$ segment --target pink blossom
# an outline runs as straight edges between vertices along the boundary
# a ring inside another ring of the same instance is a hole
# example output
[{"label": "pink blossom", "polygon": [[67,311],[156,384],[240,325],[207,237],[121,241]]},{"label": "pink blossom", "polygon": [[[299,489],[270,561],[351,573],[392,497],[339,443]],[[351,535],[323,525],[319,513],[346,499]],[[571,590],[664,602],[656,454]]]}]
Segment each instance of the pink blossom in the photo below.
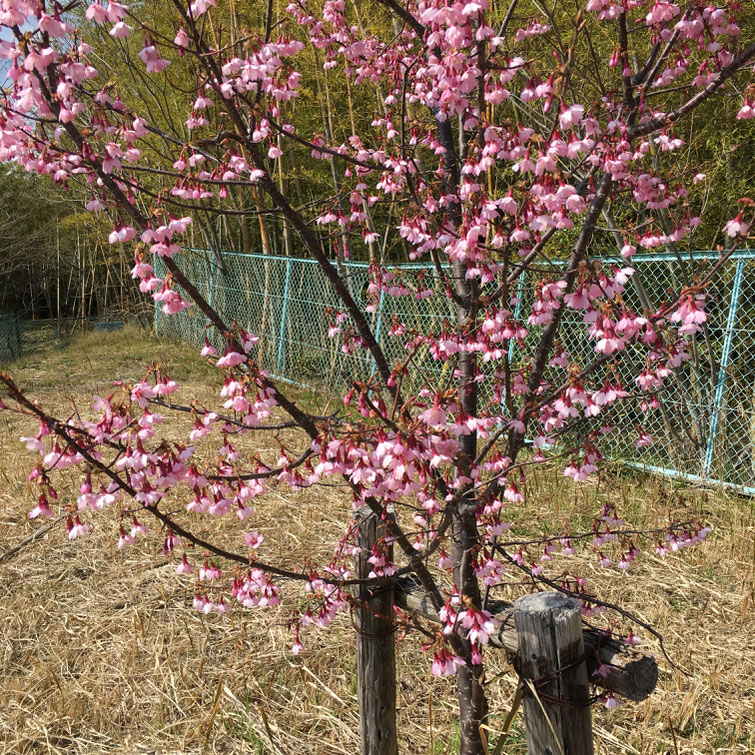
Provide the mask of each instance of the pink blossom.
[{"label": "pink blossom", "polygon": [[177,314],[186,308],[191,307],[191,302],[184,299],[174,291],[166,291],[162,299],[163,303],[162,310],[166,315]]},{"label": "pink blossom", "polygon": [[562,111],[559,120],[559,124],[562,130],[567,130],[575,127],[583,117],[585,109],[583,105],[572,105]]},{"label": "pink blossom", "polygon": [[259,343],[259,336],[250,332],[244,330],[240,330],[239,335],[239,339],[244,350],[248,352],[255,346]]},{"label": "pink blossom", "polygon": [[180,48],[187,48],[189,43],[189,39],[188,35],[182,26],[177,33],[173,43]]},{"label": "pink blossom", "polygon": [[87,19],[93,21],[98,24],[104,24],[108,19],[108,15],[106,9],[98,1],[87,8],[85,15]]},{"label": "pink blossom", "polygon": [[111,244],[120,243],[124,243],[134,239],[136,236],[136,230],[131,226],[124,226],[117,229],[110,233],[109,237],[109,241]]},{"label": "pink blossom", "polygon": [[451,675],[455,674],[458,667],[467,665],[464,659],[451,653],[444,648],[435,652],[434,659],[432,666],[432,674],[436,676],[445,675]]},{"label": "pink blossom", "polygon": [[508,501],[512,503],[521,503],[525,501],[524,495],[520,491],[515,484],[509,483],[504,492],[504,498]]},{"label": "pink blossom", "polygon": [[64,37],[72,31],[71,27],[56,17],[43,12],[40,16],[39,21],[39,26],[40,30],[48,34],[52,37],[56,37],[60,38]]},{"label": "pink blossom", "polygon": [[743,221],[743,213],[740,213],[737,217],[728,221],[725,225],[724,230],[729,237],[746,236],[749,231],[749,224]]},{"label": "pink blossom", "polygon": [[681,322],[682,324],[679,330],[680,334],[694,333],[700,330],[699,325],[703,323],[707,320],[707,315],[703,309],[704,303],[704,296],[700,295],[693,296],[689,295],[683,298],[677,310],[671,314],[669,319],[673,322]]},{"label": "pink blossom", "polygon": [[453,568],[453,562],[450,558],[446,553],[444,549],[441,549],[441,553],[438,559],[437,564],[439,568],[447,570]]},{"label": "pink blossom", "polygon": [[185,553],[184,553],[181,561],[178,565],[176,569],[176,574],[192,574],[193,568],[189,562]]},{"label": "pink blossom", "polygon": [[115,23],[109,33],[113,37],[117,39],[123,39],[129,37],[132,29],[127,23],[120,21]]},{"label": "pink blossom", "polygon": [[216,3],[215,0],[195,0],[191,4],[190,8],[191,12],[194,17],[198,17],[205,13],[210,7],[216,7]]},{"label": "pink blossom", "polygon": [[604,679],[611,675],[612,671],[612,667],[610,665],[600,662],[597,669],[595,671],[593,675]]},{"label": "pink blossom", "polygon": [[120,534],[117,548],[120,550],[124,547],[128,545],[133,545],[134,541],[134,537],[131,535],[126,533],[122,527],[120,529]]},{"label": "pink blossom", "polygon": [[67,520],[66,526],[69,540],[72,540],[87,534],[91,531],[91,526],[82,522],[77,514],[74,520],[69,516]]},{"label": "pink blossom", "polygon": [[125,17],[129,7],[113,0],[109,0],[107,8],[107,20],[113,23],[120,21]]},{"label": "pink blossom", "polygon": [[133,523],[130,532],[131,537],[135,539],[137,535],[143,535],[147,533],[148,527],[137,520],[135,516],[133,518]]},{"label": "pink blossom", "polygon": [[197,594],[193,601],[193,606],[196,610],[200,611],[204,611],[205,607],[209,602],[204,597],[199,594]]},{"label": "pink blossom", "polygon": [[156,48],[152,45],[148,45],[137,54],[146,67],[147,73],[158,73],[165,69],[170,63],[166,60],[160,58]]},{"label": "pink blossom", "polygon": [[419,419],[429,427],[433,427],[437,428],[445,426],[447,423],[447,414],[439,405],[437,398],[432,407],[427,409],[419,415]]},{"label": "pink blossom", "polygon": [[33,509],[29,511],[28,516],[29,519],[33,519],[42,516],[48,518],[52,517],[52,513],[49,507],[49,503],[45,494],[41,493],[38,499],[38,503]]},{"label": "pink blossom", "polygon": [[217,353],[217,351],[209,342],[205,337],[205,344],[201,350],[201,356],[206,357],[211,356]]},{"label": "pink blossom", "polygon": [[21,442],[25,443],[28,450],[36,451],[44,455],[46,451],[46,447],[43,441],[39,437],[31,438],[22,436],[20,439]]},{"label": "pink blossom", "polygon": [[570,538],[566,537],[561,540],[562,550],[562,555],[575,555],[576,551],[572,545]]},{"label": "pink blossom", "polygon": [[259,548],[265,537],[255,530],[249,533],[244,533],[244,542],[247,547],[255,549]]},{"label": "pink blossom", "polygon": [[218,359],[216,363],[219,368],[232,368],[247,361],[247,357],[242,354],[228,349],[223,356]]}]

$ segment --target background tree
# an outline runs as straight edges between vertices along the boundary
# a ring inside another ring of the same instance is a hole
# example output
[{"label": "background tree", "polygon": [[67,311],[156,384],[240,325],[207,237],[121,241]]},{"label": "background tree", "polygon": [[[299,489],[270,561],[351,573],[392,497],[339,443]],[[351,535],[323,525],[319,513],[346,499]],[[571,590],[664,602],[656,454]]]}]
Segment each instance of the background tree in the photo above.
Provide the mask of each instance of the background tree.
[{"label": "background tree", "polygon": [[130,273],[131,263],[124,249],[110,246],[107,241],[109,230],[102,218],[84,211],[84,204],[75,184],[72,190],[57,186],[37,175],[4,165],[0,178],[0,295],[0,312],[13,312],[26,319],[65,317],[85,317],[115,312],[151,317],[150,307],[133,283]]}]

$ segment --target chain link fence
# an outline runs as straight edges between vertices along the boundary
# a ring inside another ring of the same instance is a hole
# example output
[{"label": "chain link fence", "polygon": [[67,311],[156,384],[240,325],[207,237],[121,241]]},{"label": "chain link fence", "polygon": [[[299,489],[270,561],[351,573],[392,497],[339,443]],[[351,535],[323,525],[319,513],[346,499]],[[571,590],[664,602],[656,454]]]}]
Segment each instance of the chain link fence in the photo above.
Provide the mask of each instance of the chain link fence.
[{"label": "chain link fence", "polygon": [[0,314],[0,362],[9,362],[19,357],[21,353],[21,332],[18,317],[14,314]]},{"label": "chain link fence", "polygon": [[29,320],[21,319],[15,314],[1,314],[0,319],[0,364],[7,364],[21,357],[41,352],[49,348],[62,348],[74,337],[84,332],[123,329],[125,320],[107,316],[52,318]]},{"label": "chain link fence", "polygon": [[[734,253],[706,289],[708,319],[703,332],[689,339],[692,358],[677,369],[659,398],[660,407],[643,411],[641,398],[619,402],[609,419],[616,429],[606,438],[607,455],[614,459],[677,477],[718,481],[755,494],[755,251],[741,250]],[[305,387],[343,389],[372,375],[376,366],[362,349],[351,355],[344,353],[341,339],[327,337],[341,304],[314,260],[257,254],[223,253],[223,271],[210,253],[186,250],[175,259],[227,322],[234,322],[260,336],[258,359],[262,367],[279,379]],[[377,307],[368,306],[369,267],[366,263],[342,262],[341,271],[355,300],[364,308],[390,365],[408,359],[401,339],[390,335],[395,322],[423,334],[443,332],[444,322],[454,323],[454,306],[431,264],[413,264],[390,267],[399,296],[381,294]],[[692,252],[680,256],[669,252],[634,256],[635,273],[623,297],[627,304],[641,313],[643,302],[653,311],[712,266],[718,255],[714,252]],[[195,307],[170,317],[155,309],[155,332],[200,345],[207,339],[220,345],[202,313]],[[439,391],[453,384],[452,366],[432,359],[428,346],[422,346],[412,358],[406,390],[430,381]],[[579,364],[588,365],[595,357],[593,340],[587,338],[581,313],[567,309],[559,345]],[[647,356],[639,347],[619,361],[619,376],[627,391],[638,393],[634,380]],[[534,293],[526,278],[519,279],[517,315],[527,316]],[[556,385],[564,382],[564,371],[552,366],[545,377]],[[514,349],[513,343],[508,353],[513,369],[528,349]],[[651,433],[653,444],[636,448],[640,430]],[[491,374],[501,363],[482,361],[481,370]],[[418,298],[417,293],[431,288],[436,293],[428,298]],[[497,400],[483,386],[482,401]],[[156,259],[156,275],[165,275],[164,265]],[[586,432],[596,426],[586,422],[578,432]],[[606,262],[626,265],[621,259],[606,258]]]}]

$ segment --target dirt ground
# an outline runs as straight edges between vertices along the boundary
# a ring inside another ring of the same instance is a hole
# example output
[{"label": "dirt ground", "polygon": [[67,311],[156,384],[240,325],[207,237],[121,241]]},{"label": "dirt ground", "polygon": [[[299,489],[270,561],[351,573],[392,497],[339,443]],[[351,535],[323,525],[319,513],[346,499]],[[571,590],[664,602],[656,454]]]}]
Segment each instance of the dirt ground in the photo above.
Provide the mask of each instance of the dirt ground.
[{"label": "dirt ground", "polygon": [[[285,590],[282,606],[206,616],[192,608],[193,583],[177,575],[162,551],[158,528],[131,548],[118,551],[116,512],[97,516],[93,533],[72,543],[67,539],[63,520],[53,525],[26,517],[33,504],[31,487],[26,480],[34,460],[17,438],[33,428],[26,419],[0,411],[0,753],[272,753],[326,755],[359,752],[354,639],[350,616],[341,616],[330,630],[309,630],[303,638],[306,651],[295,658],[289,651],[293,639],[285,623],[300,594]],[[552,472],[543,472],[529,485],[527,501],[513,518],[519,531],[587,518],[605,496],[617,500],[626,519],[647,527],[668,516],[699,515],[714,528],[707,544],[666,560],[646,554],[628,574],[598,569],[589,561],[577,565],[606,598],[615,600],[663,633],[675,669],[662,657],[653,638],[644,638],[643,650],[658,656],[662,676],[657,691],[644,703],[627,703],[615,710],[594,709],[594,724],[600,753],[755,753],[755,526],[752,501],[726,493],[690,488],[615,469],[592,482],[576,485]],[[190,348],[156,341],[150,334],[130,331],[84,335],[69,346],[29,356],[8,367],[14,378],[49,409],[85,406],[93,394],[108,395],[113,380],[137,378],[156,352],[188,397],[209,395],[214,372]],[[256,504],[255,527],[265,535],[268,554],[282,553],[291,565],[326,557],[351,510],[347,497],[338,487],[299,492],[277,487]],[[433,677],[417,636],[409,635],[399,645],[399,733],[402,753],[452,753],[458,748],[453,680]],[[503,652],[489,653],[490,741],[493,746],[511,706],[517,681]],[[500,753],[526,753],[519,715]],[[514,599],[522,588],[504,588],[501,599]],[[40,535],[9,556],[4,555],[36,533]],[[301,401],[328,403],[314,395],[300,395]],[[75,495],[72,477],[60,492]]]}]

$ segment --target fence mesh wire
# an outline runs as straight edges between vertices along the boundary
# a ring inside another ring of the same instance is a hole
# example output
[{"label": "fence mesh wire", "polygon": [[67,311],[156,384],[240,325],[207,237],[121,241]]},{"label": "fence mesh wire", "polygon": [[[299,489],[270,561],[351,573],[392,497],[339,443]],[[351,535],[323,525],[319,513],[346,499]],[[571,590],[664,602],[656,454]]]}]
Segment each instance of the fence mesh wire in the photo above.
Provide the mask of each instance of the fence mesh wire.
[{"label": "fence mesh wire", "polygon": [[[615,459],[656,468],[680,477],[697,476],[755,490],[755,251],[741,250],[733,254],[706,290],[708,319],[703,333],[689,339],[692,358],[678,369],[661,396],[661,408],[643,411],[641,400],[621,402],[610,419],[616,430],[607,437],[607,455]],[[365,380],[376,368],[363,350],[349,356],[342,351],[340,339],[328,338],[328,328],[340,303],[318,265],[312,260],[255,254],[223,253],[223,271],[210,253],[185,251],[175,259],[227,322],[235,322],[260,336],[258,360],[274,376],[306,387],[344,389],[356,380]],[[394,320],[422,333],[438,332],[455,318],[453,306],[431,266],[416,264],[390,268],[407,292],[404,296],[383,295],[374,311],[367,315],[390,364],[406,359],[401,339],[390,336]],[[710,266],[717,257],[715,252],[695,252],[680,258],[673,254],[639,255],[633,259],[636,272],[623,297],[628,305],[641,312],[643,298],[653,311]],[[155,331],[199,345],[207,338],[218,343],[203,314],[195,306],[177,315],[167,316],[155,309]],[[561,346],[580,364],[587,364],[595,357],[593,341],[588,339],[580,313],[568,309],[561,331]],[[426,346],[413,357],[411,373],[417,385],[431,381],[439,390],[451,384],[451,367],[433,360]],[[357,303],[366,308],[370,271],[365,263],[345,262],[341,270]],[[619,369],[626,390],[636,391],[634,379],[647,356],[637,348],[636,357],[622,358]],[[523,316],[528,310],[534,293],[524,278],[519,291]],[[637,449],[639,428],[653,435],[653,445]],[[416,291],[432,287],[438,295],[418,301]],[[545,378],[561,384],[564,373],[553,367]],[[482,363],[483,371],[493,372],[496,363]],[[159,260],[155,262],[157,275],[166,273]],[[511,350],[513,361],[528,350]],[[483,401],[494,399],[483,390]]]}]

